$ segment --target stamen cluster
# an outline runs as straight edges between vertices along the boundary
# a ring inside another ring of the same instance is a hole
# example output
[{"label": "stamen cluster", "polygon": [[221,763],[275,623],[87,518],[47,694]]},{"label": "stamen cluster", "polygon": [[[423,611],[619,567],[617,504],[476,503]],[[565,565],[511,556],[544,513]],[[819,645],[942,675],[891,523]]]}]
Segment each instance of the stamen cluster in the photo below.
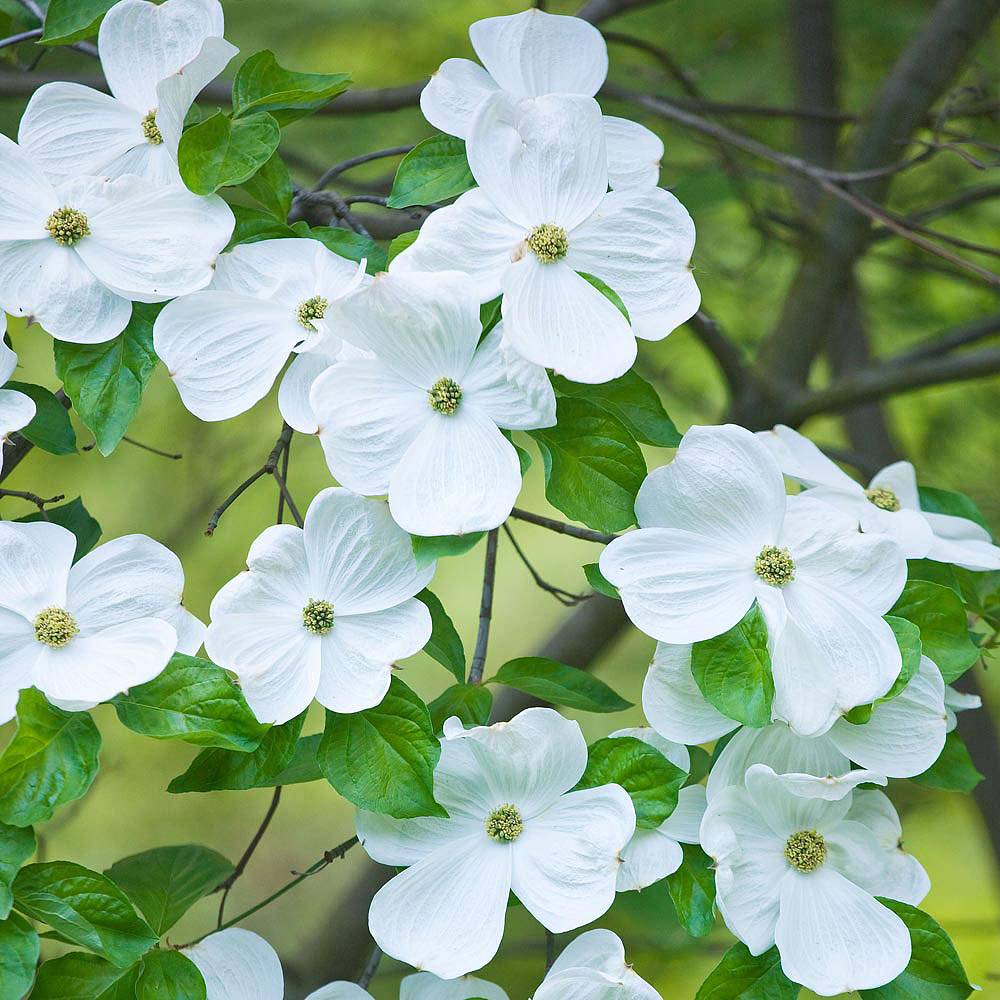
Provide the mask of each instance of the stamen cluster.
[{"label": "stamen cluster", "polygon": [[142,121],[141,126],[144,136],[147,142],[152,145],[159,145],[163,143],[163,138],[162,133],[157,123],[157,109],[152,109],[147,114]]},{"label": "stamen cluster", "polygon": [[33,622],[36,639],[40,642],[53,648],[61,648],[67,645],[73,637],[79,633],[79,628],[73,616],[67,610],[54,606],[49,606],[40,611]]},{"label": "stamen cluster", "polygon": [[824,863],[827,853],[825,841],[822,835],[815,831],[799,831],[789,836],[784,849],[784,855],[789,864],[801,872],[808,873],[816,870]]},{"label": "stamen cluster", "polygon": [[334,623],[334,607],[330,601],[310,599],[302,613],[304,628],[316,635],[323,636],[330,632]]},{"label": "stamen cluster", "polygon": [[563,228],[554,224],[546,223],[536,227],[527,239],[527,245],[540,260],[546,263],[551,263],[566,256],[569,246],[567,234]]},{"label": "stamen cluster", "polygon": [[895,493],[890,489],[885,487],[876,487],[865,491],[865,495],[869,502],[878,508],[890,512],[897,512],[902,508],[899,500]]},{"label": "stamen cluster", "polygon": [[507,803],[500,806],[489,814],[485,822],[485,829],[490,838],[499,842],[511,842],[517,839],[523,831],[523,822],[520,812],[515,805]]},{"label": "stamen cluster", "polygon": [[313,321],[324,319],[330,303],[327,298],[317,295],[306,300],[299,305],[296,311],[296,317],[301,326],[312,332],[317,331]]},{"label": "stamen cluster", "polygon": [[431,408],[442,415],[451,416],[456,412],[462,399],[463,391],[459,385],[452,379],[448,377],[442,377],[437,380],[428,392],[428,401]]},{"label": "stamen cluster", "polygon": [[88,219],[85,213],[71,207],[65,206],[54,211],[49,217],[44,227],[51,237],[59,244],[65,246],[72,246],[91,233]]},{"label": "stamen cluster", "polygon": [[795,576],[795,566],[787,548],[772,546],[765,546],[757,556],[754,563],[754,571],[757,576],[772,586],[781,587],[792,581]]}]

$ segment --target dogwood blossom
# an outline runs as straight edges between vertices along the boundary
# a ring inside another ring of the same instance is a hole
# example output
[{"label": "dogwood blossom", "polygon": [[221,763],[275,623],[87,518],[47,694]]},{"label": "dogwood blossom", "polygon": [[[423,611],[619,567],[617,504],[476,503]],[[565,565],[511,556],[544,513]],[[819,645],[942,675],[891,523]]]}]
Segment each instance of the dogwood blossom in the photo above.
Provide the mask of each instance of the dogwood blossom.
[{"label": "dogwood blossom", "polygon": [[[512,15],[487,18],[470,25],[469,36],[483,66],[459,57],[446,60],[424,88],[420,101],[424,117],[439,130],[468,140],[477,110],[485,100],[500,90],[515,99],[558,93],[594,97],[604,82],[608,71],[607,44],[596,27],[579,18],[550,14],[535,8]],[[611,187],[621,189],[656,185],[664,148],[660,138],[643,126],[626,119],[604,115],[603,121]]]},{"label": "dogwood blossom", "polygon": [[421,535],[448,535],[495,528],[509,515],[522,483],[517,451],[500,429],[530,429],[555,424],[555,396],[545,371],[509,349],[504,328],[496,328],[482,340],[478,303],[462,274],[452,272],[436,274],[379,274],[371,285],[344,300],[338,313],[346,319],[344,335],[374,356],[341,359],[313,382],[310,397],[327,463],[337,480],[359,494],[387,495],[393,518],[410,533]]},{"label": "dogwood blossom", "polygon": [[916,905],[925,897],[929,883],[919,863],[899,850],[899,820],[883,793],[851,789],[848,782],[838,786],[804,775],[778,775],[767,765],[755,764],[746,772],[744,784],[728,786],[710,800],[701,828],[701,844],[716,863],[717,905],[728,927],[757,956],[776,944],[785,976],[825,997],[877,987],[896,979],[910,961],[911,945],[908,929],[897,915],[873,897],[882,896]]},{"label": "dogwood blossom", "polygon": [[316,352],[325,362],[341,348],[332,318],[335,303],[365,280],[364,267],[338,256],[314,239],[285,238],[240,245],[219,257],[210,287],[167,304],[154,323],[154,347],[175,383],[186,408],[204,420],[223,420],[245,411],[267,394],[291,352]]},{"label": "dogwood blossom", "polygon": [[304,530],[288,524],[269,527],[252,544],[247,559],[248,569],[222,587],[212,602],[205,648],[212,660],[239,675],[244,696],[260,722],[284,723],[306,709],[314,697],[332,711],[355,712],[379,704],[388,689],[393,661],[417,653],[431,636],[431,619],[427,607],[414,597],[431,580],[436,566],[417,567],[409,536],[393,522],[385,502],[364,499],[343,488],[328,488],[317,495],[306,513]]},{"label": "dogwood blossom", "polygon": [[216,0],[169,0],[159,5],[143,0],[120,0],[105,15],[98,34],[98,50],[112,96],[77,83],[55,82],[40,87],[31,98],[20,123],[18,141],[49,176],[57,180],[87,174],[111,177],[135,173],[154,183],[180,183],[176,154],[186,116],[198,93],[222,71],[238,50],[223,39],[224,23],[222,5]]},{"label": "dogwood blossom", "polygon": [[564,949],[548,972],[542,984],[533,995],[533,1000],[662,1000],[661,995],[635,972],[625,959],[624,947],[619,937],[609,930],[596,929],[580,935]]},{"label": "dogwood blossom", "polygon": [[3,467],[2,445],[8,440],[9,435],[27,426],[35,416],[36,408],[34,401],[28,395],[16,390],[3,388],[14,372],[17,364],[17,355],[2,341],[6,326],[6,315],[0,312],[0,472]]},{"label": "dogwood blossom", "polygon": [[906,461],[896,462],[877,473],[866,488],[856,482],[803,435],[782,424],[758,435],[771,449],[783,473],[809,487],[808,493],[838,508],[855,521],[864,532],[888,535],[899,544],[907,558],[925,558],[954,564],[973,571],[1000,570],[1000,548],[992,543],[989,532],[970,519],[922,510],[914,466]]},{"label": "dogwood blossom", "polygon": [[74,534],[58,524],[43,521],[27,523],[0,521],[0,723],[14,717],[19,690],[35,686],[56,706],[73,711],[88,709],[160,674],[175,650],[192,653],[200,648],[204,626],[180,604],[184,581],[181,564],[173,553],[145,535],[127,535],[102,544],[73,565],[76,542]]},{"label": "dogwood blossom", "polygon": [[892,630],[881,616],[893,606],[906,581],[906,564],[900,549],[885,536],[861,534],[840,511],[808,496],[786,497],[781,473],[768,448],[744,428],[730,425],[689,429],[672,463],[651,472],[638,492],[635,510],[640,529],[621,536],[608,545],[600,557],[600,572],[620,590],[626,612],[636,626],[659,641],[681,644],[709,639],[734,627],[757,601],[767,624],[775,687],[774,716],[785,721],[800,735],[816,735],[829,729],[844,711],[876,700],[888,691],[901,670],[902,659]]},{"label": "dogwood blossom", "polygon": [[[507,993],[499,987],[487,981],[469,976],[448,980],[443,980],[427,972],[406,976],[400,984],[399,1000],[474,1000],[509,1000]],[[309,995],[305,1000],[372,1000],[371,993],[354,983],[343,981],[330,984]]]},{"label": "dogwood blossom", "polygon": [[[553,95],[516,101],[500,92],[485,101],[475,117],[467,147],[470,168],[479,186],[427,218],[415,242],[392,261],[391,271],[436,271],[459,269],[469,274],[483,303],[503,293],[502,310],[509,343],[527,359],[580,382],[599,383],[621,376],[636,358],[636,337],[659,341],[696,312],[701,298],[689,265],[696,234],[689,214],[675,197],[658,187],[608,192],[609,178],[602,117],[592,97]],[[620,296],[629,318],[585,276],[597,278]]]},{"label": "dogwood blossom", "polygon": [[230,928],[212,934],[199,943],[183,949],[182,953],[195,964],[205,980],[207,1000],[284,1000],[284,979],[280,960],[271,945],[257,934],[238,928]]},{"label": "dogwood blossom", "polygon": [[215,259],[230,238],[235,222],[232,211],[220,197],[198,197],[179,185],[152,187],[141,177],[130,175],[111,180],[94,177],[76,177],[52,185],[26,151],[0,134],[0,309],[36,320],[56,339],[77,343],[99,343],[113,338],[125,328],[131,316],[131,301],[158,302],[199,290],[211,280]]},{"label": "dogwood blossom", "polygon": [[571,792],[587,768],[587,746],[578,724],[547,708],[529,708],[507,723],[464,730],[456,717],[445,721],[441,755],[435,771],[435,794],[449,818],[398,819],[363,811],[357,817],[358,836],[370,857],[383,864],[408,867],[377,892],[370,909],[369,928],[377,943],[390,955],[443,978],[452,978],[482,967],[496,954],[502,937],[509,894],[512,890],[528,911],[551,932],[563,932],[583,925],[605,913],[614,898],[621,851],[635,832],[635,813],[627,792],[613,784]]}]

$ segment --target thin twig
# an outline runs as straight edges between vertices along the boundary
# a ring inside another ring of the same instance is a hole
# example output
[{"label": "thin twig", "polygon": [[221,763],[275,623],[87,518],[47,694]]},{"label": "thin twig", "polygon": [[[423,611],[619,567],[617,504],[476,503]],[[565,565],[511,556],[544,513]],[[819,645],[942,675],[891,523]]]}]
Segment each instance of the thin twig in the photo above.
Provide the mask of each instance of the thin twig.
[{"label": "thin twig", "polygon": [[271,473],[279,488],[280,493],[284,498],[293,517],[298,527],[304,527],[304,520],[297,507],[291,495],[283,476],[276,470]]},{"label": "thin twig", "polygon": [[358,985],[363,989],[368,987],[374,977],[383,956],[383,952],[379,946],[375,944],[362,972],[357,981]]},{"label": "thin twig", "polygon": [[908,364],[913,362],[942,356],[959,347],[968,346],[1000,332],[1000,312],[973,321],[951,330],[940,333],[928,338],[907,351],[897,355],[892,359],[895,364]]},{"label": "thin twig", "polygon": [[513,508],[511,512],[512,517],[543,527],[556,532],[589,541],[608,544],[618,536],[614,534],[608,534],[585,528],[581,528],[574,525],[517,508]]},{"label": "thin twig", "polygon": [[491,621],[496,570],[496,563],[498,536],[498,529],[493,529],[488,533],[478,631],[474,654],[470,668],[468,684],[481,684],[485,666]]},{"label": "thin twig", "polygon": [[22,499],[33,504],[44,514],[44,510],[45,506],[58,502],[65,499],[65,494],[60,494],[47,499],[31,492],[22,491],[0,488],[0,497],[6,497]]},{"label": "thin twig", "polygon": [[16,45],[22,42],[35,39],[40,38],[43,32],[42,28],[28,30],[2,39],[0,39],[0,50]]},{"label": "thin twig", "polygon": [[127,436],[123,436],[122,441],[141,449],[164,458],[172,460],[181,460],[184,456],[179,453],[170,453],[149,445]]},{"label": "thin twig", "polygon": [[[281,482],[287,487],[290,458],[291,439],[286,446],[282,457]],[[276,524],[281,524],[284,520],[284,510],[286,490],[279,489],[278,505],[276,519]]]},{"label": "thin twig", "polygon": [[321,176],[314,186],[313,191],[322,190],[331,181],[343,173],[355,167],[375,160],[408,154],[414,148],[413,143],[384,149],[360,155],[346,160],[332,166]]},{"label": "thin twig", "polygon": [[546,975],[555,963],[556,955],[556,942],[555,935],[546,928],[545,931],[546,949],[545,968]]},{"label": "thin twig", "polygon": [[536,570],[518,543],[508,524],[504,523],[503,528],[517,554],[539,588],[550,594],[560,603],[568,607],[574,606],[590,598],[593,594],[575,594],[564,589],[548,583]]}]

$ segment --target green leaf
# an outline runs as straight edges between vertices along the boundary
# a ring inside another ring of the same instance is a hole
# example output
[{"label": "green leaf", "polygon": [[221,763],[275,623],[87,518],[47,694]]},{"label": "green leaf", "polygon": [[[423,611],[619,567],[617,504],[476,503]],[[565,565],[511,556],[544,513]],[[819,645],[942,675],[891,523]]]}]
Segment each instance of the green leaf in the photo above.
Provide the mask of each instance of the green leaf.
[{"label": "green leaf", "polygon": [[581,669],[545,657],[520,657],[503,664],[488,683],[498,683],[519,690],[549,703],[579,710],[598,713],[618,712],[632,707],[632,703],[622,698],[607,684]]},{"label": "green leaf", "polygon": [[911,939],[912,957],[903,973],[890,983],[872,990],[860,990],[859,995],[866,1000],[963,1000],[973,992],[960,959],[948,935],[932,917],[913,906],[889,899],[879,898],[880,902],[899,916],[907,926]]},{"label": "green leaf", "polygon": [[390,242],[387,253],[387,265],[391,263],[393,259],[414,243],[419,234],[419,230],[413,230],[398,235]]},{"label": "green leaf", "polygon": [[102,530],[100,525],[89,513],[84,506],[81,498],[77,498],[59,507],[50,507],[46,509],[47,519],[39,511],[17,519],[21,522],[33,522],[45,520],[58,524],[73,532],[76,537],[76,548],[73,562],[78,561],[96,545],[101,535]]},{"label": "green leaf", "polygon": [[773,947],[759,956],[752,956],[744,943],[738,943],[729,949],[698,990],[695,1000],[794,1000],[802,988],[787,978],[782,971],[777,947]]},{"label": "green leaf", "polygon": [[143,960],[142,969],[135,986],[135,1000],[206,1000],[206,986],[204,978],[196,965],[179,951],[157,949],[149,953]]},{"label": "green leaf", "polygon": [[257,721],[238,687],[221,668],[206,660],[176,652],[162,673],[151,681],[132,688],[126,693],[115,697],[112,701],[121,722],[134,732],[157,739],[180,739],[192,744],[241,751],[256,750],[267,729]]},{"label": "green leaf", "polygon": [[672,813],[676,806],[679,791],[687,774],[671,762],[656,748],[632,736],[602,738],[588,748],[588,764],[577,788],[590,788],[612,783],[620,785],[631,797],[636,813],[637,829],[656,829]]},{"label": "green leaf", "polygon": [[55,370],[84,425],[93,432],[99,451],[105,456],[114,451],[138,411],[143,393],[157,363],[152,340],[153,324],[163,305],[134,303],[130,322],[124,331],[112,340],[98,344],[76,344],[54,341]]},{"label": "green leaf", "polygon": [[902,594],[888,614],[909,620],[919,628],[923,651],[939,668],[946,683],[950,683],[962,675],[979,658],[979,650],[970,639],[965,609],[962,600],[948,587],[922,580],[907,582]]},{"label": "green leaf", "polygon": [[294,187],[288,170],[279,153],[275,152],[256,174],[243,184],[243,189],[279,221],[285,223],[289,213],[294,194]]},{"label": "green leaf", "polygon": [[183,133],[178,150],[179,170],[186,186],[197,195],[210,195],[222,187],[243,184],[267,163],[278,147],[280,140],[280,129],[276,120],[266,112],[243,118],[231,119],[220,111],[194,126]]},{"label": "green leaf", "polygon": [[73,952],[42,964],[39,969],[35,987],[31,995],[31,1000],[135,1000],[135,985],[141,969],[140,964],[126,968],[120,968],[94,955],[78,952]]},{"label": "green leaf", "polygon": [[22,827],[49,820],[57,807],[84,796],[98,772],[101,737],[89,714],[67,712],[50,705],[43,695],[32,687],[21,691],[17,711],[17,730],[0,758],[0,822]]},{"label": "green leaf", "polygon": [[23,863],[36,851],[36,841],[34,833],[30,827],[22,828],[0,823],[0,919],[6,919],[11,910],[13,898],[11,887],[15,876]]},{"label": "green leaf", "polygon": [[984,777],[976,768],[965,744],[956,730],[947,734],[944,747],[936,762],[926,771],[911,779],[919,784],[937,789],[969,793],[974,789]]},{"label": "green leaf", "polygon": [[770,724],[774,689],[768,645],[768,629],[761,611],[756,601],[740,622],[728,631],[711,639],[696,643],[692,646],[691,667],[696,683],[709,702],[725,715],[746,725],[759,728]]},{"label": "green leaf", "polygon": [[387,694],[378,707],[347,715],[327,711],[325,729],[319,749],[318,761],[325,777],[340,794],[360,808],[401,818],[448,815],[433,797],[433,771],[440,755],[440,744],[435,736],[428,709],[415,693],[394,676]]},{"label": "green leaf", "polygon": [[319,745],[323,735],[318,733],[301,739],[297,742],[292,756],[283,770],[265,783],[258,783],[258,787],[272,787],[278,785],[289,785],[323,780],[323,774],[319,767],[318,758]]},{"label": "green leaf", "polygon": [[958,596],[962,597],[962,589],[957,576],[958,568],[948,564],[925,559],[907,560],[908,580],[926,580],[947,587],[955,592]]},{"label": "green leaf", "polygon": [[453,674],[460,685],[465,681],[466,658],[463,643],[446,611],[438,598],[430,590],[424,589],[417,597],[430,611],[432,622],[432,635],[423,650]]},{"label": "green leaf", "polygon": [[268,239],[289,238],[298,238],[301,234],[284,223],[278,221],[268,212],[258,208],[235,204],[230,206],[236,219],[234,231],[227,250],[239,245],[257,242]]},{"label": "green leaf", "polygon": [[480,305],[480,317],[482,329],[482,336],[484,336],[495,328],[502,318],[502,295]]},{"label": "green leaf", "polygon": [[505,429],[501,429],[500,432],[511,444],[514,448],[518,456],[520,471],[520,475],[523,477],[531,467],[533,463],[532,457],[527,451],[514,441],[512,431]]},{"label": "green leaf", "polygon": [[664,447],[677,447],[681,439],[681,435],[664,408],[656,390],[633,370],[620,377],[599,385],[589,385],[572,382],[562,376],[552,375],[553,387],[559,395],[585,399],[610,413],[622,422],[638,442]]},{"label": "green leaf", "polygon": [[370,274],[375,274],[388,268],[386,252],[372,240],[362,235],[343,228],[315,227],[300,234],[321,242],[329,249],[340,256],[359,263],[363,260],[367,260],[366,271]]},{"label": "green leaf", "polygon": [[17,914],[11,914],[8,918],[0,921],[0,1000],[19,1000],[26,995],[33,982],[40,949],[39,937],[35,929],[25,920]]},{"label": "green leaf", "polygon": [[689,771],[684,787],[701,783],[703,779],[707,777],[712,765],[712,757],[706,750],[699,746],[688,747],[690,759]]},{"label": "green leaf", "polygon": [[106,876],[70,862],[58,861],[29,865],[20,871],[14,883],[15,906],[21,913],[51,927],[65,938],[100,955],[119,967],[131,965],[156,943],[158,936],[136,912],[125,893]]},{"label": "green leaf", "polygon": [[919,668],[922,652],[919,628],[908,620],[886,615],[885,620],[893,630],[902,658],[902,666],[900,672],[889,691],[873,703],[854,707],[843,717],[852,724],[865,724],[870,720],[874,707],[897,697],[906,687]]},{"label": "green leaf", "polygon": [[34,401],[36,408],[35,416],[28,425],[19,431],[22,436],[36,446],[52,454],[59,455],[75,454],[76,450],[76,436],[66,408],[51,391],[41,386],[21,382],[11,381],[6,384],[6,388],[22,392]]},{"label": "green leaf", "polygon": [[271,51],[264,50],[253,55],[242,64],[234,80],[232,101],[235,116],[240,117],[259,112],[270,112],[282,127],[317,110],[348,89],[351,79],[350,74],[325,74],[296,72],[282,68]]},{"label": "green leaf", "polygon": [[484,532],[471,532],[463,535],[451,536],[421,536],[411,535],[411,543],[418,568],[423,568],[439,558],[456,556],[461,555],[475,547],[485,534]]},{"label": "green leaf", "polygon": [[971,520],[988,532],[990,531],[989,525],[974,501],[966,495],[960,492],[927,487],[918,487],[920,506],[923,511],[942,514],[964,518]]},{"label": "green leaf", "polygon": [[618,294],[597,276],[582,271],[577,273],[616,306],[616,307],[626,320],[630,322],[629,314],[624,303]]},{"label": "green leaf", "polygon": [[587,580],[591,586],[596,592],[613,599],[620,600],[620,594],[617,587],[610,583],[600,571],[599,564],[595,562],[583,565],[583,570]]},{"label": "green leaf", "polygon": [[182,845],[156,848],[118,860],[105,872],[128,896],[158,935],[163,935],[199,900],[213,891],[232,874],[234,867],[226,858],[214,850],[198,845]]},{"label": "green leaf", "polygon": [[440,733],[446,720],[453,716],[457,716],[465,727],[488,725],[493,702],[492,693],[485,686],[460,683],[450,687],[428,705],[434,731]]},{"label": "green leaf", "polygon": [[635,523],[634,505],[637,492],[646,475],[645,461],[638,444],[618,419],[588,400],[564,397],[557,400],[557,425],[528,432],[538,444],[543,460],[546,484],[545,494],[550,503],[569,517],[599,531],[612,532],[626,528]]},{"label": "green leaf", "polygon": [[680,924],[692,937],[703,937],[712,929],[714,922],[714,906],[716,891],[713,861],[699,846],[685,843],[680,845],[683,852],[683,860],[679,868],[665,880]]},{"label": "green leaf", "polygon": [[49,0],[44,22],[44,30],[40,43],[50,45],[65,45],[91,36],[96,33],[100,23],[106,13],[117,0]]},{"label": "green leaf", "polygon": [[402,159],[398,168],[388,200],[388,206],[396,209],[434,204],[457,196],[475,186],[476,182],[469,168],[464,141],[449,135],[439,134],[422,141]]}]

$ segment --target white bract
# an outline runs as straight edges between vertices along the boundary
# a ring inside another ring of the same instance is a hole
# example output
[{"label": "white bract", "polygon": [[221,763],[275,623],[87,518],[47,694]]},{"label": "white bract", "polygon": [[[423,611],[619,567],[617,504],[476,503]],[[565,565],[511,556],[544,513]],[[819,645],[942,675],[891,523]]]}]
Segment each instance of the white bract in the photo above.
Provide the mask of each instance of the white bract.
[{"label": "white bract", "polygon": [[51,184],[27,152],[0,134],[0,307],[13,315],[28,316],[57,339],[75,343],[99,343],[113,338],[125,328],[131,316],[131,301],[157,302],[193,292],[209,284],[216,258],[230,238],[235,222],[232,211],[220,197],[200,198],[178,185],[153,187],[143,178],[131,174],[111,180],[83,176]]},{"label": "white bract", "polygon": [[[604,82],[608,71],[607,45],[599,30],[582,19],[532,9],[514,15],[486,18],[471,25],[468,33],[483,66],[463,58],[446,59],[421,93],[421,111],[431,124],[445,132],[468,140],[476,113],[485,100],[500,91],[515,99],[538,97],[556,93],[594,97]],[[653,186],[657,183],[663,148],[661,139],[643,126],[629,120],[605,115],[603,121],[611,187],[618,189]]]},{"label": "white bract", "polygon": [[[622,864],[618,872],[617,891],[639,890],[655,883],[676,871],[684,859],[680,843],[697,844],[700,824],[706,805],[705,787],[695,784],[680,789],[675,809],[660,826],[654,829],[637,829],[622,853]],[[611,733],[611,737],[634,737],[657,749],[672,763],[686,773],[690,771],[690,755],[686,746],[666,739],[652,729],[646,727],[624,729]]]},{"label": "white bract", "polygon": [[181,604],[184,572],[175,554],[143,534],[124,536],[102,544],[73,565],[76,539],[71,531],[51,522],[18,523],[2,521],[0,525],[0,723],[14,717],[19,690],[35,686],[56,706],[73,711],[88,709],[160,674],[175,650],[194,654],[201,645],[204,628]]},{"label": "white bract", "polygon": [[905,461],[896,462],[877,473],[866,488],[852,479],[805,437],[782,424],[771,430],[757,434],[771,450],[784,474],[808,487],[808,493],[838,508],[855,521],[863,532],[887,535],[899,544],[907,558],[927,558],[956,565],[974,571],[1000,570],[1000,548],[992,543],[989,532],[968,518],[922,510],[913,464]]},{"label": "white bract", "polygon": [[481,968],[495,956],[502,938],[508,899],[511,890],[538,921],[555,934],[576,928],[601,916],[613,902],[621,852],[635,831],[635,815],[630,796],[617,784],[571,792],[585,771],[588,748],[578,725],[550,709],[531,707],[509,722],[463,730],[457,718],[448,719],[434,781],[435,795],[450,817],[400,820],[363,811],[357,815],[358,836],[370,857],[383,864],[408,867],[377,892],[369,913],[369,928],[377,943],[392,956],[446,979]]},{"label": "white bract", "polygon": [[223,587],[212,602],[205,648],[214,662],[238,674],[245,698],[259,721],[282,724],[306,709],[314,698],[334,712],[356,712],[379,704],[389,687],[393,661],[418,653],[431,636],[431,619],[427,607],[415,597],[432,578],[436,566],[417,567],[409,536],[393,522],[385,502],[365,499],[339,487],[319,492],[306,513],[304,530],[288,524],[269,527],[254,542],[247,557],[248,569]]},{"label": "white bract", "polygon": [[158,6],[146,0],[121,0],[106,13],[99,30],[98,49],[112,97],[78,83],[56,82],[41,86],[33,95],[20,122],[19,142],[50,177],[57,180],[86,174],[116,177],[125,174],[139,175],[152,183],[180,183],[176,157],[185,118],[198,93],[225,68],[238,50],[223,39],[224,23],[222,5],[216,0],[168,0]]},{"label": "white bract", "polygon": [[17,355],[3,342],[3,336],[6,329],[6,315],[0,311],[0,473],[3,467],[3,456],[2,447],[11,434],[27,426],[35,416],[36,408],[34,401],[27,395],[17,390],[2,388],[14,373],[17,363]]},{"label": "white bract", "polygon": [[930,886],[920,863],[899,849],[900,825],[890,801],[879,791],[852,790],[848,781],[832,789],[828,782],[805,775],[778,775],[767,765],[755,764],[747,771],[744,784],[728,786],[711,799],[701,827],[701,844],[716,863],[717,905],[729,928],[757,956],[777,944],[784,975],[823,996],[876,988],[896,978],[908,964],[911,952],[910,934],[901,918],[873,897],[880,896],[918,905]]},{"label": "white bract", "polygon": [[310,397],[327,463],[337,481],[364,495],[387,495],[393,518],[410,533],[421,535],[451,535],[495,528],[509,515],[521,486],[520,464],[515,448],[499,429],[524,430],[555,424],[555,396],[545,371],[509,349],[504,331],[497,327],[482,342],[478,303],[463,275],[454,272],[438,274],[379,274],[371,285],[343,301],[339,313],[347,320],[343,334],[374,355],[341,359],[313,382]]},{"label": "white bract", "polygon": [[[400,984],[399,1000],[509,1000],[507,993],[494,984],[468,975],[445,981],[430,973],[423,972],[405,977]],[[305,1000],[372,1000],[371,993],[352,982],[342,981],[330,984],[309,995]]]},{"label": "white bract", "polygon": [[826,732],[843,713],[858,705],[871,703],[889,691],[903,664],[892,629],[881,616],[891,608],[906,582],[906,562],[899,548],[888,537],[858,533],[856,525],[833,507],[806,496],[785,497],[783,477],[771,453],[751,432],[733,425],[718,427],[692,427],[685,436],[672,463],[651,473],[640,488],[635,506],[639,529],[615,539],[600,556],[600,571],[620,592],[628,616],[639,629],[662,642],[682,644],[706,640],[727,631],[739,622],[757,601],[767,624],[775,687],[773,714],[803,736]]},{"label": "white bract", "polygon": [[[393,260],[391,271],[437,271],[458,269],[468,273],[483,303],[503,294],[502,309],[508,341],[529,360],[580,382],[601,383],[626,373],[636,358],[636,337],[659,341],[696,312],[701,298],[689,264],[695,241],[694,225],[686,210],[671,194],[657,187],[608,192],[609,176],[600,108],[592,98],[557,95],[515,101],[502,93],[489,98],[477,112],[468,143],[469,164],[479,186],[427,218],[416,241]],[[629,318],[582,274],[594,276],[620,296]]]},{"label": "white bract", "polygon": [[338,256],[314,239],[284,238],[241,245],[220,256],[209,288],[167,304],[154,324],[154,348],[177,386],[186,408],[203,420],[222,420],[244,412],[267,394],[291,352],[316,353],[325,367],[341,348],[332,318],[335,303],[364,281],[364,266]]},{"label": "white bract", "polygon": [[564,949],[533,996],[532,1000],[662,1000],[661,995],[635,972],[625,959],[624,947],[619,937],[609,930],[596,929],[580,935]]},{"label": "white bract", "polygon": [[182,953],[196,965],[205,980],[207,1000],[284,1000],[284,979],[280,960],[271,945],[257,934],[238,928],[230,928],[212,934],[199,943],[184,949]]}]

